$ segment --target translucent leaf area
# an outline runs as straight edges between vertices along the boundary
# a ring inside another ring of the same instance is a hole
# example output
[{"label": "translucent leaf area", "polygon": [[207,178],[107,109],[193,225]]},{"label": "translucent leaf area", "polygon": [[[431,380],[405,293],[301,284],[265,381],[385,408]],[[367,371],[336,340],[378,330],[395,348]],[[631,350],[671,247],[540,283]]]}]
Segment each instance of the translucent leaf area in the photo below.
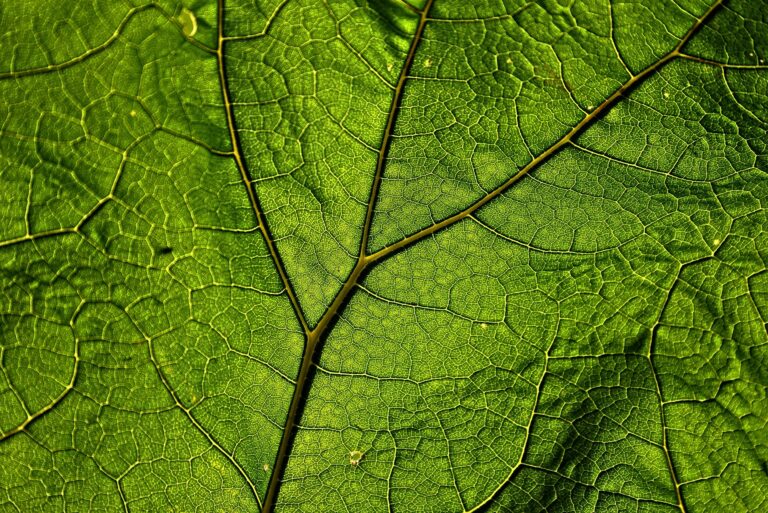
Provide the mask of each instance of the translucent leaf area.
[{"label": "translucent leaf area", "polygon": [[0,512],[119,512],[758,513],[768,510],[768,2],[763,0],[175,0],[16,0],[0,7]]}]

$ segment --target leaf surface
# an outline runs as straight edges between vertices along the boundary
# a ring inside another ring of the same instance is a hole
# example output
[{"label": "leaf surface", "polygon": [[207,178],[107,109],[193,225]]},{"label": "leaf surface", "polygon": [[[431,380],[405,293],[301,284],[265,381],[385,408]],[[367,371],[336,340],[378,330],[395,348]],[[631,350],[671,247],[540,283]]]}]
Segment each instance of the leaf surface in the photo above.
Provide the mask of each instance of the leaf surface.
[{"label": "leaf surface", "polygon": [[768,5],[763,1],[500,1],[194,0],[120,3],[94,0],[76,8],[47,0],[0,8],[0,184],[0,511],[704,512],[759,512],[768,507],[768,297],[766,200],[768,196]]}]

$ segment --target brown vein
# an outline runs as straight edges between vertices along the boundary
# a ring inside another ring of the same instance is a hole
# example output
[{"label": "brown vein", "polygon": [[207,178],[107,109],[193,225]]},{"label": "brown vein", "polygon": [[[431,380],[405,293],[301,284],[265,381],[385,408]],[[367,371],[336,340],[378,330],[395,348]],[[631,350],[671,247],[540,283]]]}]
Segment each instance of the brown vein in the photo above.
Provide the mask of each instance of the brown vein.
[{"label": "brown vein", "polygon": [[330,306],[318,322],[314,329],[308,334],[300,369],[272,475],[264,502],[263,511],[269,512],[274,510],[280,485],[292,444],[299,415],[308,391],[311,386],[310,371],[316,355],[320,349],[319,343],[331,322],[355,287],[362,273],[370,263],[366,250],[377,196],[402,96],[406,80],[425,27],[429,10],[434,0],[429,0],[421,13],[419,23],[413,38],[404,64],[401,70],[390,107],[384,135],[380,146],[375,174],[368,203],[363,229],[358,260],[350,275]]}]

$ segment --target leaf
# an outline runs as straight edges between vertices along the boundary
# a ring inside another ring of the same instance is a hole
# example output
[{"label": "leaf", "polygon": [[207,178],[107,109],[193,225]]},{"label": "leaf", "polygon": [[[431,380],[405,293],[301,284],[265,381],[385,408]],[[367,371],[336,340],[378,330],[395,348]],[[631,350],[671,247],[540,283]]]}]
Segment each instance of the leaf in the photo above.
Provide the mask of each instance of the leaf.
[{"label": "leaf", "polygon": [[0,511],[217,511],[756,512],[765,510],[768,485],[768,241],[765,203],[768,196],[768,5],[762,0],[463,2],[448,0],[249,0],[67,3],[25,0],[0,8],[0,177]]}]

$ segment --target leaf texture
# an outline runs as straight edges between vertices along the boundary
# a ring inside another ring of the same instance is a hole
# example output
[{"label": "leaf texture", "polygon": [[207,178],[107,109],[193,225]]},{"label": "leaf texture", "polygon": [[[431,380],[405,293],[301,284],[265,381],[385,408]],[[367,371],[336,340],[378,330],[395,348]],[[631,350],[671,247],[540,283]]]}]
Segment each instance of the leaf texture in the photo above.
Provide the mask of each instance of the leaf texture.
[{"label": "leaf texture", "polygon": [[24,0],[0,8],[0,441],[0,511],[520,512],[760,512],[768,509],[768,218],[768,4],[763,0],[594,0],[525,2],[513,0],[190,0],[57,2]]}]

